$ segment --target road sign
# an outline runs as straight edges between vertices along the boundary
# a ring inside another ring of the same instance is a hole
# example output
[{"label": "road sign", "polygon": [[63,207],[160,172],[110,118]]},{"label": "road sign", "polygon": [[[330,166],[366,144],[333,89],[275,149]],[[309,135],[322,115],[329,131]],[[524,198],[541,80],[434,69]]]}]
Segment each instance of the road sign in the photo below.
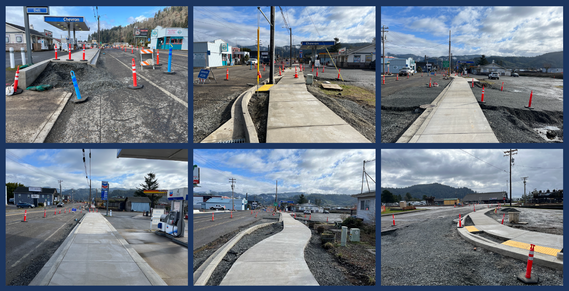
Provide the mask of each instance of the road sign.
[{"label": "road sign", "polygon": [[273,206],[277,206],[277,203],[273,203]]},{"label": "road sign", "polygon": [[26,7],[26,11],[28,14],[43,15],[49,15],[49,7],[47,6],[39,6],[35,7]]},{"label": "road sign", "polygon": [[107,200],[108,194],[108,190],[102,190],[101,193],[101,199],[103,200]]},{"label": "road sign", "polygon": [[[202,69],[201,69],[198,75],[198,78],[201,79],[207,79],[210,72],[210,70]],[[195,182],[195,177],[194,179],[194,184]],[[193,169],[196,170],[196,168]],[[198,182],[199,184],[199,179]]]},{"label": "road sign", "polygon": [[303,52],[302,50],[299,50],[299,57],[302,58]]},{"label": "road sign", "polygon": [[443,66],[444,68],[448,68],[449,66],[449,61],[443,61]]}]

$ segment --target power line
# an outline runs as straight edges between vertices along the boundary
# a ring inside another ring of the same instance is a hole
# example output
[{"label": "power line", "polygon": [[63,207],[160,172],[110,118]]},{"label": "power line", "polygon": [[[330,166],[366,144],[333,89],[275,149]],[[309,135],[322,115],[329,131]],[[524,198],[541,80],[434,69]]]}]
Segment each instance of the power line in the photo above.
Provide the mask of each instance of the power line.
[{"label": "power line", "polygon": [[483,160],[477,157],[462,149],[458,149],[473,157],[493,167],[500,170],[506,172],[507,174],[507,171],[498,167]]}]

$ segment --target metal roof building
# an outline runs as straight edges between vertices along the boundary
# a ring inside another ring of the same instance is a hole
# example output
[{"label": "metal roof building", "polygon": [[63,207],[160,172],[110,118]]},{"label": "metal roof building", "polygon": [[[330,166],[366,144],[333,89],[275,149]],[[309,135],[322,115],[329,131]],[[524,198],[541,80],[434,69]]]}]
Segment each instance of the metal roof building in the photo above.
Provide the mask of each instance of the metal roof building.
[{"label": "metal roof building", "polygon": [[499,202],[502,203],[510,201],[508,200],[506,190],[501,192],[478,193],[467,194],[463,199],[463,202],[468,203],[497,203]]}]

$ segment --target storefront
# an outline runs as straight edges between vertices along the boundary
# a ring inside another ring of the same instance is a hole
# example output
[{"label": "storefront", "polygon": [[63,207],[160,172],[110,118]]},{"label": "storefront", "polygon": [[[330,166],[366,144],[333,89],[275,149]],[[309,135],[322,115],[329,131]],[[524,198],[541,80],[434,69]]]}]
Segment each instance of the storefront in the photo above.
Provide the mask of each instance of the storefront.
[{"label": "storefront", "polygon": [[158,26],[151,32],[151,42],[150,47],[160,49],[168,49],[172,48],[174,50],[188,50],[188,28],[163,28]]},{"label": "storefront", "polygon": [[211,42],[193,42],[193,51],[194,67],[217,67],[221,66],[234,65],[232,55],[233,50],[231,46],[227,43],[220,39],[218,39]]}]

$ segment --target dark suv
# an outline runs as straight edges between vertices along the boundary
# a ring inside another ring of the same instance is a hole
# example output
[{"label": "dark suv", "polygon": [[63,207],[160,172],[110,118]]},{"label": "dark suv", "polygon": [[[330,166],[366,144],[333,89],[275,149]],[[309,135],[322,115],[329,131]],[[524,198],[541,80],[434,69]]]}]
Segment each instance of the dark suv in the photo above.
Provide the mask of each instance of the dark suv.
[{"label": "dark suv", "polygon": [[29,203],[27,203],[21,202],[17,204],[17,208],[34,208],[34,205]]}]

